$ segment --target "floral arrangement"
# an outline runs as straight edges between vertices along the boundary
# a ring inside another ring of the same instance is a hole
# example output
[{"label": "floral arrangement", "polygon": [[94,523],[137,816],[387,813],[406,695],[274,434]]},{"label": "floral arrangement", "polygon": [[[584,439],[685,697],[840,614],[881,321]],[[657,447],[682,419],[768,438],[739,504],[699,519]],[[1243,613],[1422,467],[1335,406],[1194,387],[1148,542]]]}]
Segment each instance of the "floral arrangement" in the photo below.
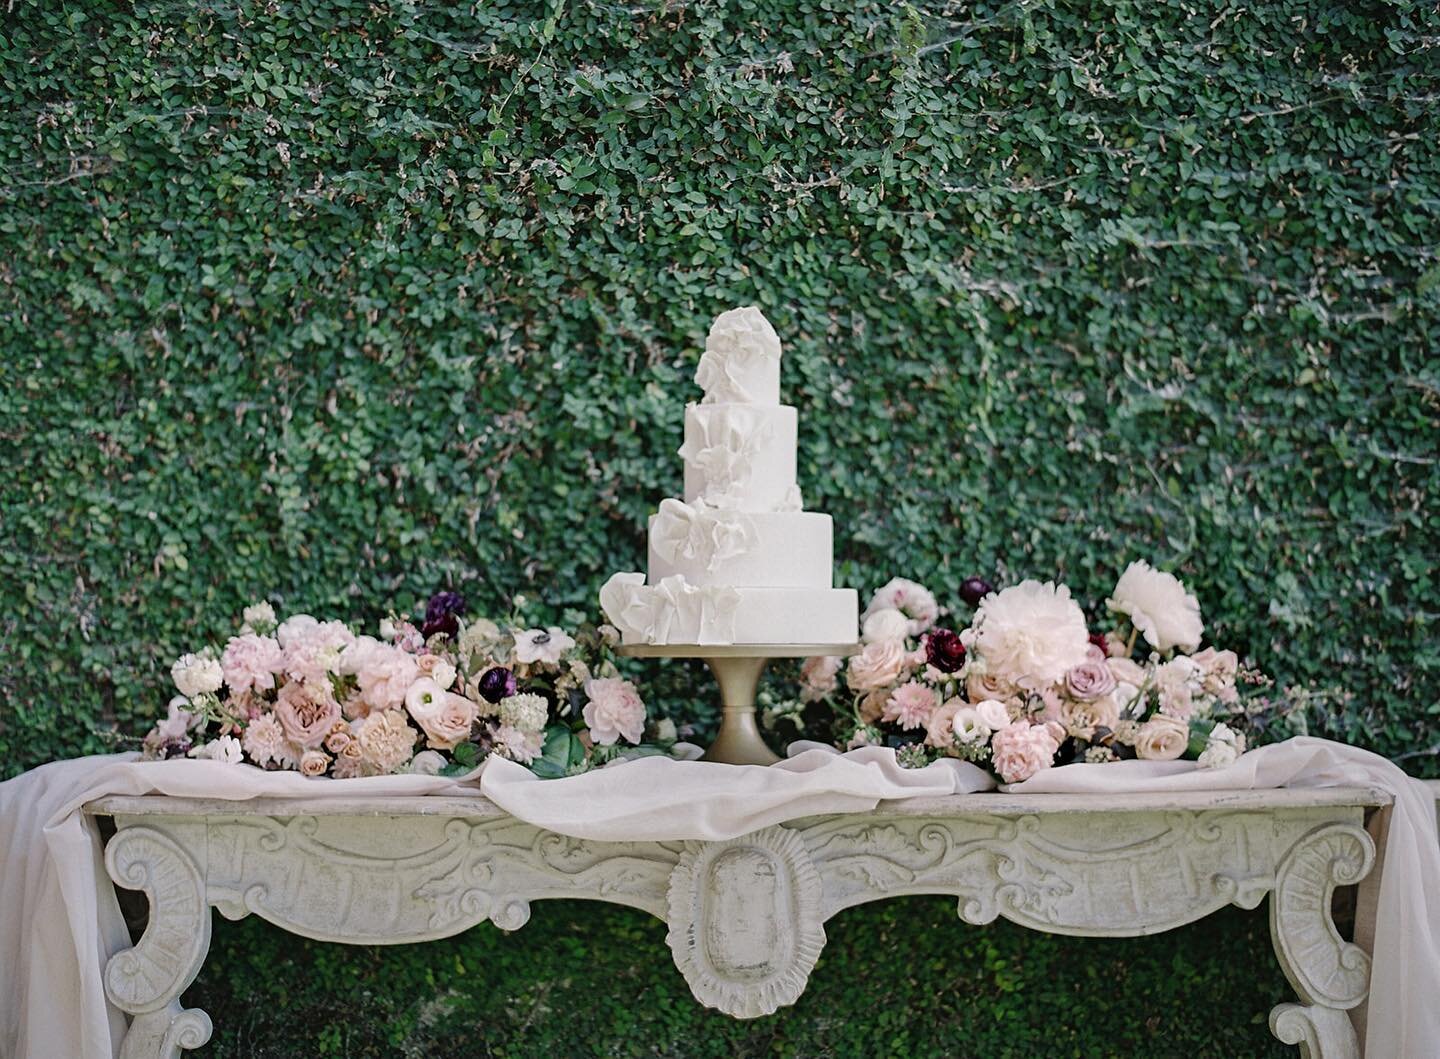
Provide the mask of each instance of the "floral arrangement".
[{"label": "floral arrangement", "polygon": [[1228,766],[1245,750],[1247,734],[1272,707],[1268,700],[1246,701],[1246,695],[1271,683],[1262,673],[1241,666],[1235,652],[1200,646],[1204,629],[1198,601],[1177,578],[1142,561],[1129,564],[1108,598],[1098,632],[1064,584],[1028,580],[999,591],[978,577],[965,580],[959,594],[974,611],[968,627],[960,630],[939,625],[942,612],[933,594],[917,582],[896,578],[875,593],[862,617],[862,649],[847,660],[824,657],[804,661],[798,702],[774,704],[766,713],[772,723],[785,716],[804,730],[826,727],[839,746],[891,745],[903,764],[918,767],[948,755],[982,764],[1007,783],[1020,782],[1055,764],[1193,758],[1206,767]]},{"label": "floral arrangement", "polygon": [[634,685],[620,677],[608,653],[617,639],[610,627],[581,629],[574,638],[559,627],[505,629],[484,617],[467,621],[465,599],[445,590],[430,598],[420,623],[392,615],[380,624],[379,637],[355,634],[346,624],[297,613],[280,622],[269,602],[245,608],[241,629],[224,644],[184,655],[170,669],[178,694],[169,704],[168,714],[143,740],[145,758],[188,756],[338,778],[407,772],[452,775],[467,772],[492,753],[523,764],[545,779],[575,774],[622,757],[669,752],[678,735],[669,721],[647,724],[646,707]]}]

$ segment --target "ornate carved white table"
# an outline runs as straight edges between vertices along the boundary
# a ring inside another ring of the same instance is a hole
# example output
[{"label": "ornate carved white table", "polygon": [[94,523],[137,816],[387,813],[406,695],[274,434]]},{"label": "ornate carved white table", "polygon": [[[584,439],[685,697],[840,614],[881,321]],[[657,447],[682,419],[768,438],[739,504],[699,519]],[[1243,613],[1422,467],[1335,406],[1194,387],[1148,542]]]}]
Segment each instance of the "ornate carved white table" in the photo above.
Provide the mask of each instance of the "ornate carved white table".
[{"label": "ornate carved white table", "polygon": [[[121,1055],[174,1057],[209,1040],[212,1026],[205,1012],[178,1003],[207,956],[213,906],[232,920],[254,913],[296,934],[327,941],[373,944],[412,942],[450,936],[487,919],[507,931],[524,925],[533,899],[590,898],[639,908],[665,921],[675,961],[699,1001],[738,1018],[765,1015],[798,999],[825,943],[824,923],[841,909],[899,894],[955,894],[961,920],[984,925],[999,916],[1036,929],[1071,935],[1131,936],[1155,933],[1194,921],[1228,904],[1253,908],[1269,893],[1274,950],[1300,1001],[1276,1006],[1269,1015],[1273,1034],[1311,1057],[1357,1056],[1361,1049],[1376,887],[1374,834],[1383,842],[1388,795],[1363,788],[1149,796],[977,795],[887,803],[873,812],[795,820],[728,841],[609,843],[573,839],[514,820],[483,798],[264,799],[243,803],[149,796],[105,798],[86,807],[92,815],[113,817],[117,830],[106,846],[105,864],[116,884],[148,894],[150,923],[134,948],[113,956],[104,971],[107,994],[132,1019]],[[1334,889],[1360,883],[1355,944],[1341,938],[1330,913]]]}]

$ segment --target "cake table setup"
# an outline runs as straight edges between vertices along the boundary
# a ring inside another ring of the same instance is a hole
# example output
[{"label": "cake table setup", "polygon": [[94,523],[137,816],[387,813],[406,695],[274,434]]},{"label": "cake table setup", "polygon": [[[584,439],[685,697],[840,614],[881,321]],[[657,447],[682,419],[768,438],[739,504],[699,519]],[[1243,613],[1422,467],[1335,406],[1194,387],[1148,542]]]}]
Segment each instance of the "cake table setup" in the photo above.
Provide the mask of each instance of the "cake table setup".
[{"label": "cake table setup", "polygon": [[[835,527],[830,514],[806,509],[796,474],[802,430],[795,408],[781,403],[782,340],[758,307],[739,307],[716,317],[694,374],[700,398],[683,406],[682,496],[662,498],[648,521],[646,571],[613,573],[597,591],[603,622],[572,629],[475,616],[459,591],[441,589],[415,614],[391,613],[371,636],[342,621],[248,607],[231,638],[182,655],[171,670],[177,693],[137,753],[51,764],[0,785],[0,884],[15,903],[0,932],[0,982],[26,998],[0,1026],[0,1054],[173,1057],[210,1040],[210,1016],[181,1002],[208,953],[213,908],[231,920],[256,914],[300,936],[345,943],[388,944],[443,938],[483,922],[519,930],[536,899],[577,897],[638,907],[664,922],[675,963],[698,1002],[739,1018],[763,1017],[797,1001],[825,947],[825,921],[845,908],[897,895],[946,893],[957,898],[957,930],[1002,918],[1053,933],[1125,937],[1172,929],[1232,904],[1252,908],[1268,897],[1275,954],[1298,997],[1269,1011],[1271,1031],[1309,1057],[1440,1055],[1440,845],[1429,791],[1381,756],[1306,736],[1256,746],[1276,730],[1263,674],[1205,639],[1200,605],[1182,581],[1141,561],[1126,566],[1102,605],[1087,614],[1065,584],[1031,579],[998,588],[975,576],[946,607],[918,581],[896,577],[868,597],[835,583]],[[644,702],[635,671],[703,659],[715,681],[721,724],[704,752]],[[150,920],[138,939],[127,934],[112,884],[146,893]],[[772,693],[760,718],[757,691],[768,663],[800,659],[798,686]],[[1338,933],[1330,900],[1340,887],[1357,888],[1354,938]]]}]

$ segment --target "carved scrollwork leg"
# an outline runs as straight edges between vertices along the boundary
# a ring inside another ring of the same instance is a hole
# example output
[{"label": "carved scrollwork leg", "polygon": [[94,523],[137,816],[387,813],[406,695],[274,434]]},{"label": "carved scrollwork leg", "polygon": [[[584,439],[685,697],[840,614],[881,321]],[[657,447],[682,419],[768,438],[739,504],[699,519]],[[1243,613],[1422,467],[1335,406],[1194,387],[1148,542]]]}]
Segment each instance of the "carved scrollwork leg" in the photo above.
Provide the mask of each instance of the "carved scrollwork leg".
[{"label": "carved scrollwork leg", "polygon": [[669,946],[696,999],[733,1017],[752,1018],[768,1014],[799,999],[824,944],[821,879],[799,834],[785,827],[770,827],[735,840],[687,844],[671,876],[668,897]]},{"label": "carved scrollwork leg", "polygon": [[150,907],[148,927],[135,947],[112,956],[103,975],[106,992],[112,1003],[134,1016],[122,1046],[121,1059],[176,1059],[182,1049],[198,1048],[209,1040],[212,1028],[209,1016],[197,1009],[182,1009],[177,998],[195,979],[210,947],[211,919],[205,896],[204,880],[193,860],[176,841],[157,831],[143,826],[121,829],[108,843],[105,860],[108,873],[118,886],[146,892]]},{"label": "carved scrollwork leg", "polygon": [[1305,1059],[1350,1059],[1359,1055],[1359,1043],[1346,1011],[1362,1002],[1369,990],[1370,959],[1361,947],[1342,940],[1330,914],[1335,886],[1356,884],[1368,874],[1374,862],[1374,843],[1358,824],[1332,823],[1315,829],[1297,842],[1279,866],[1270,906],[1272,939],[1279,962],[1302,1003],[1278,1005],[1269,1016],[1272,1033],[1285,1043],[1298,1044]]}]

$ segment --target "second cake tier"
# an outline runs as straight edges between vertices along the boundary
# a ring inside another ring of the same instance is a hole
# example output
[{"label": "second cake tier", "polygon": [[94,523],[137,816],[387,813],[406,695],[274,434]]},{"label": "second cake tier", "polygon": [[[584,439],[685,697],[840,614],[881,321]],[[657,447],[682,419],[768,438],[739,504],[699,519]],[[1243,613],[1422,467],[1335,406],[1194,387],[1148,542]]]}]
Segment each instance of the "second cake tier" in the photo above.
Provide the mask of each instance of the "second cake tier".
[{"label": "second cake tier", "polygon": [[741,513],[666,498],[650,521],[648,582],[652,584],[679,573],[693,586],[719,585],[812,588],[831,588],[832,580],[833,523],[828,514],[801,511]]}]

